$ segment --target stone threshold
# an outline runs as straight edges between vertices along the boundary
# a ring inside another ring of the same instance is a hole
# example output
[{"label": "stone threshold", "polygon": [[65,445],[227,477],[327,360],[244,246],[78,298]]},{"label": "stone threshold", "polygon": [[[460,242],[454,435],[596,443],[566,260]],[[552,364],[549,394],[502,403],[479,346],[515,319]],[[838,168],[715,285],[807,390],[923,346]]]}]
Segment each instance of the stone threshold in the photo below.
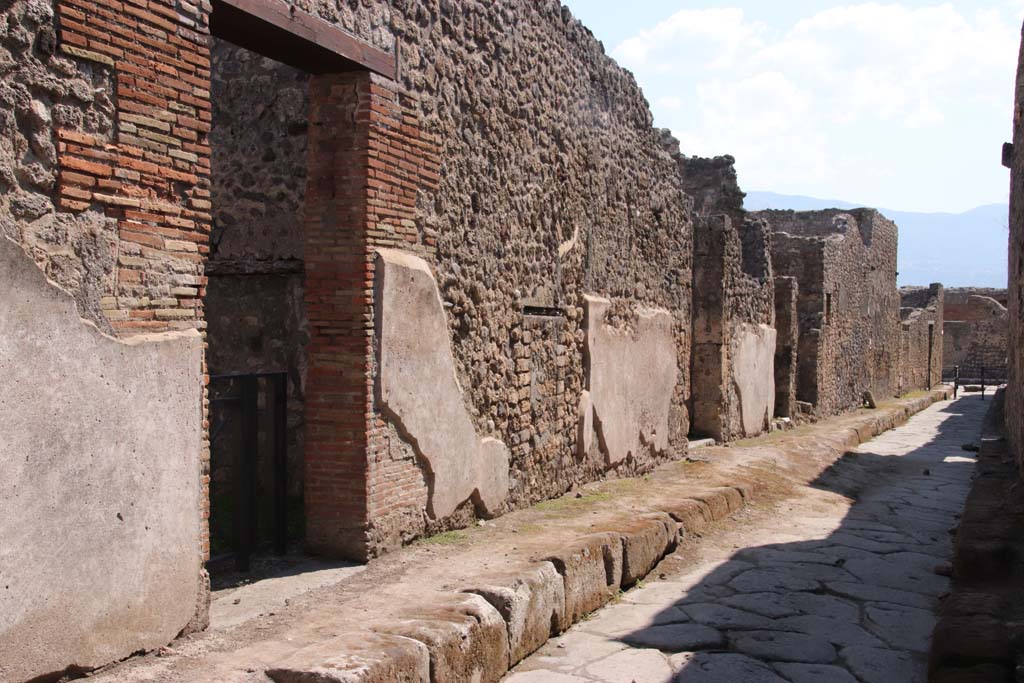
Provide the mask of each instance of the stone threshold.
[{"label": "stone threshold", "polygon": [[190,681],[304,683],[496,683],[521,660],[646,577],[671,553],[685,551],[685,543],[712,531],[716,524],[757,499],[780,499],[796,486],[807,484],[853,447],[899,425],[934,402],[948,398],[946,388],[729,446],[701,449],[708,461],[668,463],[643,478],[601,482],[464,532],[451,532],[416,544],[377,561],[345,585],[314,592],[259,623],[235,631],[198,634],[177,642],[169,651],[128,661],[99,674],[95,680],[127,682],[186,680]]},{"label": "stone threshold", "polygon": [[955,534],[952,591],[943,601],[933,635],[928,679],[934,683],[1000,683],[1024,680],[1024,539],[1019,531],[1024,525],[1024,491],[1013,454],[1004,435],[1004,390],[995,396],[986,419],[979,446],[976,473],[958,527],[950,531]]}]

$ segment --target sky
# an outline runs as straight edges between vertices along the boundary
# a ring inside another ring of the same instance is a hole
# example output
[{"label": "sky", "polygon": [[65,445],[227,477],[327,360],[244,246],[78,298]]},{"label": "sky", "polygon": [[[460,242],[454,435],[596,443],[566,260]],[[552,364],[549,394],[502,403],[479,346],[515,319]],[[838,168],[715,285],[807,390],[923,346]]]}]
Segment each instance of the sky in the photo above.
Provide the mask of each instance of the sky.
[{"label": "sky", "polygon": [[671,128],[686,155],[734,155],[742,189],[812,196],[904,211],[959,213],[980,205],[1007,202],[1010,175],[1000,164],[1002,143],[1012,139],[1013,96],[1024,0],[931,1],[905,0],[895,3],[822,0],[635,0],[563,0],[621,65],[634,73],[652,108],[657,126]]}]

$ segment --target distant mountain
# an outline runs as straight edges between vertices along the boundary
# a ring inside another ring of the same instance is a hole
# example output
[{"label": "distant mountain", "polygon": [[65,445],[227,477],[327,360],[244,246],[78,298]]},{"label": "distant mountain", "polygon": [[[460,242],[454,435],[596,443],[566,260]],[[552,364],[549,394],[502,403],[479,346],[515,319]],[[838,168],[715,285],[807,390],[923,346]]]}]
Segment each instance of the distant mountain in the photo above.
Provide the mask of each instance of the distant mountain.
[{"label": "distant mountain", "polygon": [[[949,287],[977,286],[1005,288],[1007,283],[1008,207],[1005,203],[980,206],[960,214],[940,213],[918,213],[879,209],[883,214],[899,226],[898,285],[923,285],[938,281]],[[861,205],[839,200],[823,200],[809,197],[760,192],[748,192],[744,206],[750,211],[769,209],[817,210],[829,208],[852,209]]]}]

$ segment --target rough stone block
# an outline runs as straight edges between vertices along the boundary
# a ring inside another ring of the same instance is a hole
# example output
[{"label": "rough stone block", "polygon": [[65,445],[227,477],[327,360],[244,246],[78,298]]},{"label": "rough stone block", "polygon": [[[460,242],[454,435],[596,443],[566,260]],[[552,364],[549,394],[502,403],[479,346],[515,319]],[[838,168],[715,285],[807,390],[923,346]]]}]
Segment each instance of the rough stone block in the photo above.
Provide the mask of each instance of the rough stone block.
[{"label": "rough stone block", "polygon": [[601,533],[582,538],[558,553],[547,558],[563,578],[565,595],[565,608],[560,629],[564,630],[581,619],[585,615],[601,607],[614,597],[621,586],[622,572],[622,544],[619,534]]},{"label": "rough stone block", "polygon": [[674,546],[677,537],[674,522],[666,515],[639,521],[621,534],[623,553],[621,586],[626,587],[634,584],[649,573],[665,555],[670,546]]},{"label": "rough stone block", "polygon": [[426,646],[420,641],[400,636],[370,633],[357,633],[343,635],[300,650],[265,672],[276,683],[430,683],[430,658]]},{"label": "rough stone block", "polygon": [[701,534],[714,519],[708,505],[701,500],[685,499],[668,506],[663,506],[668,514],[688,533]]},{"label": "rough stone block", "polygon": [[483,597],[499,612],[505,621],[508,629],[510,658],[513,665],[541,647],[548,639],[559,632],[565,616],[565,593],[563,579],[551,562],[544,562],[525,570],[486,578],[474,587],[465,590]]},{"label": "rough stone block", "polygon": [[736,489],[723,487],[711,490],[694,496],[695,499],[705,503],[711,511],[712,519],[716,521],[726,518],[732,513],[740,509],[743,505],[743,500],[741,495]]},{"label": "rough stone block", "polygon": [[382,632],[413,639],[425,645],[429,654],[431,678],[432,683],[467,681],[483,683],[497,683],[510,668],[508,632],[505,621],[495,608],[478,594],[457,594],[440,598],[435,604],[416,609],[415,617],[389,624],[378,630]]}]

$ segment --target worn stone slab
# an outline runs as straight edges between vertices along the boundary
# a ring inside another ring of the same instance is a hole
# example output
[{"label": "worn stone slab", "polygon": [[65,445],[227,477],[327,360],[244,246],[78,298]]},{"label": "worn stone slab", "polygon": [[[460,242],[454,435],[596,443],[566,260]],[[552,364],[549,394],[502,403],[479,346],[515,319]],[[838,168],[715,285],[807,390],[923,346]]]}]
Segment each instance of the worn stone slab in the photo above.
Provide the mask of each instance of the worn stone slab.
[{"label": "worn stone slab", "polygon": [[510,667],[508,631],[504,619],[483,597],[473,594],[455,594],[411,611],[411,618],[387,624],[379,628],[380,632],[412,639],[424,644],[429,654],[432,683],[445,683],[449,681],[478,681],[482,683],[492,683],[500,680]]},{"label": "worn stone slab", "polygon": [[678,608],[688,616],[696,623],[719,629],[750,629],[762,630],[772,628],[773,620],[767,617],[720,604],[708,603],[689,604]]},{"label": "worn stone slab", "polygon": [[511,674],[503,683],[592,683],[586,679],[576,676],[555,672],[536,670],[534,671]]},{"label": "worn stone slab", "polygon": [[141,336],[126,342],[110,338],[80,319],[73,297],[49,281],[32,259],[14,242],[0,234],[0,464],[0,680],[21,681],[73,667],[95,668],[137,652],[167,645],[205,606],[200,533],[200,462],[202,450],[202,339],[197,332]]},{"label": "worn stone slab", "polygon": [[838,653],[825,637],[798,633],[775,631],[749,631],[730,634],[730,643],[734,649],[748,655],[768,660],[810,663],[833,663],[836,659]]},{"label": "worn stone slab", "polygon": [[399,636],[362,632],[340,636],[300,650],[266,671],[267,676],[276,683],[430,683],[430,658],[427,647],[421,641]]},{"label": "worn stone slab", "polygon": [[724,519],[734,512],[742,508],[744,504],[744,500],[738,489],[731,487],[720,487],[695,495],[694,499],[706,504],[711,513],[712,520],[716,521]]},{"label": "worn stone slab", "polygon": [[706,530],[710,523],[714,521],[711,511],[707,504],[697,500],[685,499],[662,507],[664,511],[672,517],[681,526],[685,533],[699,534]]},{"label": "worn stone slab", "polygon": [[449,516],[463,503],[472,497],[481,514],[493,516],[500,512],[508,493],[509,456],[507,447],[497,439],[479,437],[467,410],[457,378],[446,316],[436,281],[427,263],[414,254],[390,249],[378,249],[375,276],[379,354],[378,390],[380,406],[411,445],[430,472],[428,480],[428,513],[435,519]]},{"label": "worn stone slab", "polygon": [[657,650],[643,649],[632,649],[619,652],[598,661],[584,668],[581,673],[589,678],[606,683],[633,683],[637,681],[667,681],[672,675],[673,671],[666,657]]},{"label": "worn stone slab", "polygon": [[583,537],[568,547],[544,559],[552,563],[563,579],[565,596],[565,609],[559,627],[562,631],[605,604],[615,596],[621,586],[623,557],[621,537],[617,534],[603,533]]},{"label": "worn stone slab", "polygon": [[844,669],[836,666],[796,663],[777,663],[773,667],[791,683],[860,683],[851,674]]},{"label": "worn stone slab", "polygon": [[623,552],[621,586],[626,587],[631,586],[648,574],[674,545],[677,537],[674,522],[667,515],[653,517],[636,522],[631,528],[621,533]]},{"label": "worn stone slab", "polygon": [[925,667],[921,666],[909,653],[889,649],[853,647],[843,649],[841,654],[848,670],[863,683],[891,683],[895,681],[902,683],[924,683],[926,679]]},{"label": "worn stone slab", "polygon": [[465,590],[483,597],[499,612],[507,624],[510,658],[513,665],[541,647],[551,637],[559,632],[560,625],[565,622],[565,595],[563,579],[551,562],[544,562],[523,571],[482,578],[474,587]]},{"label": "worn stone slab", "polygon": [[686,653],[672,657],[670,661],[679,670],[672,683],[789,683],[765,664],[755,659],[740,654],[700,652],[701,653]]},{"label": "worn stone slab", "polygon": [[685,652],[697,649],[718,647],[724,643],[724,638],[718,630],[698,624],[684,623],[675,624],[656,625],[641,629],[622,636],[621,640],[635,647],[650,648],[670,652]]},{"label": "worn stone slab", "polygon": [[890,604],[868,603],[864,609],[866,626],[892,647],[905,650],[927,653],[930,649],[931,635],[936,623],[935,616],[932,611]]}]

